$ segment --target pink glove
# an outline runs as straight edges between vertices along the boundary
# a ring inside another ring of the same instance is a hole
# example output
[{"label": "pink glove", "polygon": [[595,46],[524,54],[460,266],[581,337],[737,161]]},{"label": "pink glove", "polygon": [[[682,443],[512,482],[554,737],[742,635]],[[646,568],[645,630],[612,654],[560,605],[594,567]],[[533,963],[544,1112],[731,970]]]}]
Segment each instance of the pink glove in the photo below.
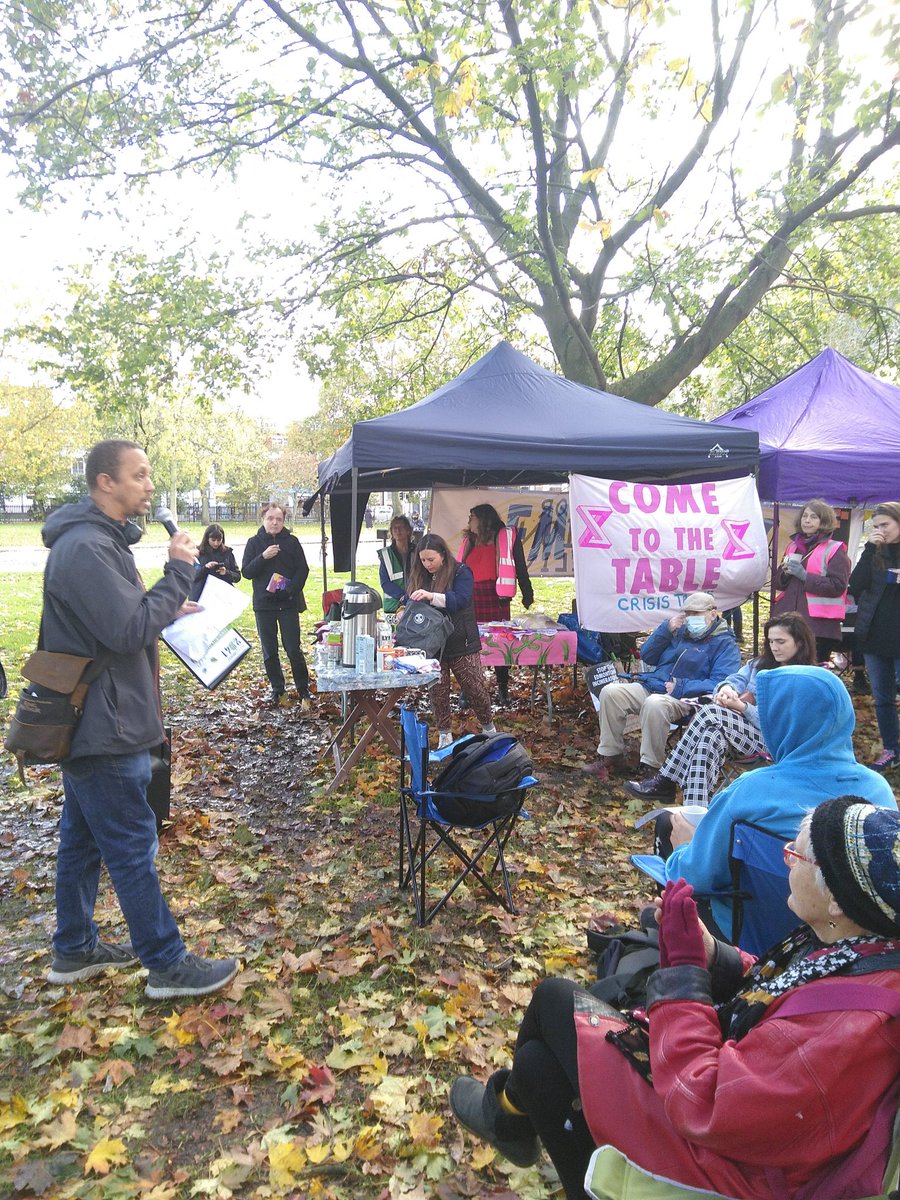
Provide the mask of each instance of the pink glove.
[{"label": "pink glove", "polygon": [[693,888],[682,877],[675,882],[668,882],[663,893],[659,927],[660,967],[693,965],[706,969],[709,964],[696,904],[693,899]]}]

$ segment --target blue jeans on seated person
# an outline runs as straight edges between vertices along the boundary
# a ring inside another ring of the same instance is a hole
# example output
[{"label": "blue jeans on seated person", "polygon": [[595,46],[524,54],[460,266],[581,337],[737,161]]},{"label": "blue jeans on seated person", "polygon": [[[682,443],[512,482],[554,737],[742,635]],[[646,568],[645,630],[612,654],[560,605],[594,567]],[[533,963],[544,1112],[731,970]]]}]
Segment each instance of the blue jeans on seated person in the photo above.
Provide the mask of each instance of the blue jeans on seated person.
[{"label": "blue jeans on seated person", "polygon": [[876,718],[883,745],[886,749],[896,752],[900,749],[900,720],[897,707],[897,684],[900,679],[900,659],[865,652],[864,657],[869,680],[872,691]]},{"label": "blue jeans on seated person", "polygon": [[145,797],[152,773],[148,750],[128,755],[89,756],[68,761],[63,768],[64,803],[60,826],[56,881],[57,928],[52,943],[58,957],[73,958],[91,952],[99,937],[94,917],[101,863],[105,864],[126,921],[133,949],[144,967],[166,969],[180,960],[187,952],[174,919],[162,895],[155,863],[157,848],[156,818]]}]

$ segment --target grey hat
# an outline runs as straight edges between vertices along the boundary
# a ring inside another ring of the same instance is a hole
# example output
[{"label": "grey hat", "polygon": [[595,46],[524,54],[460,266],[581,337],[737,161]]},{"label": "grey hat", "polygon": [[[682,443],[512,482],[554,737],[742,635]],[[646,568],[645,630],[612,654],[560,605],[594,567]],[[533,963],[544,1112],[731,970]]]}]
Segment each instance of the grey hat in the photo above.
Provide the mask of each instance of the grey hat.
[{"label": "grey hat", "polygon": [[717,607],[715,598],[711,594],[701,591],[698,591],[688,594],[682,605],[682,612],[704,612]]}]

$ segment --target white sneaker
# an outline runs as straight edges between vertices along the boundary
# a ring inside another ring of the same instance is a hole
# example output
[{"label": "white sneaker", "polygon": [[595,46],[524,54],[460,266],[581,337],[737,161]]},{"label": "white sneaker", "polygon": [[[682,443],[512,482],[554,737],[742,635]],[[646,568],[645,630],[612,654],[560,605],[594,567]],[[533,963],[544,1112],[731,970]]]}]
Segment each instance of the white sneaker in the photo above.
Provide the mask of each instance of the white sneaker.
[{"label": "white sneaker", "polygon": [[481,732],[485,735],[492,735],[498,732],[494,723],[490,724],[482,727]]},{"label": "white sneaker", "polygon": [[438,750],[444,749],[451,745],[453,740],[452,732],[448,731],[439,731],[438,746]]}]

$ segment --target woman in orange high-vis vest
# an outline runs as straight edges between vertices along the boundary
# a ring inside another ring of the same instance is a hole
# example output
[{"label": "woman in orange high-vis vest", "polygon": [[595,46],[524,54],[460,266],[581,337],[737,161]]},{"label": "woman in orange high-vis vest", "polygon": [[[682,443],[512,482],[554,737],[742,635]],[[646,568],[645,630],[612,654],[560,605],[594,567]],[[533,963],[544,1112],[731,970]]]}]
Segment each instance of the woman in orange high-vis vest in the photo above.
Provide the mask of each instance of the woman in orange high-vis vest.
[{"label": "woman in orange high-vis vest", "polygon": [[[475,614],[477,622],[506,621],[510,620],[510,602],[518,584],[524,607],[529,608],[533,602],[533,591],[520,538],[515,527],[506,527],[496,509],[487,503],[471,508],[468,525],[458,556],[472,570],[475,582],[474,598]],[[501,705],[508,705],[509,667],[496,667],[495,671]]]},{"label": "woman in orange high-vis vest", "polygon": [[837,525],[836,516],[831,506],[820,500],[812,500],[803,507],[796,524],[796,531],[786,546],[784,557],[776,576],[776,584],[780,589],[771,608],[771,616],[777,616],[786,612],[799,612],[806,617],[816,639],[817,660],[826,663],[832,651],[839,649],[842,641],[842,625],[846,610],[846,595],[851,566],[845,543],[830,537]]}]

